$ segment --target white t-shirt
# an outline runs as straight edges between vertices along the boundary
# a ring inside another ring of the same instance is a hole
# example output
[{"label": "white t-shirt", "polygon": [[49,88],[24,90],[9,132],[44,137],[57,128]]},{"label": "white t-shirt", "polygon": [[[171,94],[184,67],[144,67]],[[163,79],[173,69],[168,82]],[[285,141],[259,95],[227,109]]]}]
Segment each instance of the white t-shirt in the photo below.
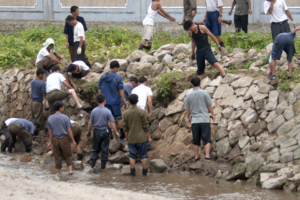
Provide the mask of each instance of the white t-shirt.
[{"label": "white t-shirt", "polygon": [[[77,66],[79,67],[78,74],[82,72],[83,71],[88,71],[90,68],[84,63],[86,62],[80,61],[75,61],[71,64],[79,65]],[[68,72],[69,75],[72,75],[72,72]]]},{"label": "white t-shirt", "polygon": [[74,26],[74,42],[80,42],[80,37],[83,37],[83,42],[85,39],[85,33],[83,25],[79,22]]},{"label": "white t-shirt", "polygon": [[6,125],[7,126],[14,121],[18,119],[19,118],[10,118],[8,119],[4,122]]},{"label": "white t-shirt", "polygon": [[132,94],[134,94],[138,95],[138,100],[137,107],[142,108],[140,109],[145,109],[147,102],[148,95],[149,96],[153,96],[153,94],[150,87],[143,85],[139,85],[139,86],[135,88],[132,90]]},{"label": "white t-shirt", "polygon": [[59,90],[60,92],[61,88],[61,83],[65,81],[66,80],[64,76],[60,73],[54,73],[50,74],[47,78],[46,83],[46,92],[48,93],[54,90]]},{"label": "white t-shirt", "polygon": [[[285,12],[288,8],[286,4],[285,0],[277,0],[274,5],[271,19],[270,23],[275,22],[282,22],[288,19],[288,17]],[[270,9],[271,2],[267,1],[265,1],[264,4],[264,10],[265,14],[269,14],[268,13],[269,7]]]},{"label": "white t-shirt", "polygon": [[55,50],[51,49],[49,54],[48,49],[47,51],[46,47],[43,47],[38,53],[36,61],[36,64],[46,56],[47,56],[55,52]]},{"label": "white t-shirt", "polygon": [[223,6],[222,0],[205,0],[206,4],[206,11],[209,12],[219,11],[219,7]]},{"label": "white t-shirt", "polygon": [[143,24],[144,26],[149,25],[154,26],[155,20],[157,16],[158,12],[158,10],[153,10],[152,7],[153,3],[152,2],[148,8],[147,14],[144,20],[143,19]]}]

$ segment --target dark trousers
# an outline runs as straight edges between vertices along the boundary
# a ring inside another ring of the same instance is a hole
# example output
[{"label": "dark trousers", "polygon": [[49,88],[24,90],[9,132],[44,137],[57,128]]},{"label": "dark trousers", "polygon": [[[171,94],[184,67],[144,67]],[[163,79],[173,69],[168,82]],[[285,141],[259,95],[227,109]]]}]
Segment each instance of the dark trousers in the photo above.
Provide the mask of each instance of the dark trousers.
[{"label": "dark trousers", "polygon": [[248,32],[248,15],[234,15],[235,30],[236,29],[239,33],[241,29],[242,30],[246,33]]},{"label": "dark trousers", "polygon": [[109,131],[107,130],[102,130],[94,129],[93,134],[93,141],[92,154],[90,158],[91,160],[96,159],[97,161],[99,153],[101,152],[101,161],[103,161],[107,162],[108,160],[108,150],[110,141],[109,136]]},{"label": "dark trousers", "polygon": [[275,42],[277,36],[281,33],[286,33],[291,32],[290,27],[288,23],[288,20],[284,21],[280,23],[271,23],[271,29],[273,42]]},{"label": "dark trousers", "polygon": [[74,45],[74,60],[76,61],[80,61],[78,60],[86,62],[85,61],[85,50],[86,48],[84,40],[81,48],[81,50],[82,50],[80,55],[77,54],[77,50],[79,47],[80,42],[75,42]]},{"label": "dark trousers", "polygon": [[[74,45],[70,46],[72,45],[69,46],[69,51],[70,57],[72,62],[76,61],[75,58],[75,46]],[[90,67],[91,67],[90,64],[89,59],[85,53],[84,60],[84,62]],[[77,53],[77,48],[76,50],[76,55]]]},{"label": "dark trousers", "polygon": [[2,151],[4,152],[8,146],[9,145],[10,135],[8,131],[8,128],[4,122],[1,128],[3,132],[4,137],[5,135],[5,140],[2,142],[1,147],[1,151]]}]

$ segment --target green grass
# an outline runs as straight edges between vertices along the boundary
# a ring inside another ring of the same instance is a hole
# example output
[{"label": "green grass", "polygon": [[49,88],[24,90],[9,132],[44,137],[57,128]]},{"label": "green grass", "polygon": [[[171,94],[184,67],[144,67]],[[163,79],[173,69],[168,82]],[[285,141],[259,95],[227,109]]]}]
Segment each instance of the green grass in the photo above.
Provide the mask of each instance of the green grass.
[{"label": "green grass", "polygon": [[[11,35],[0,33],[0,65],[2,69],[11,68],[30,68],[34,67],[37,54],[42,47],[43,42],[50,37],[55,40],[55,51],[70,61],[68,50],[65,46],[65,36],[63,33],[63,27],[49,26],[45,28],[38,28],[24,29]],[[125,58],[138,48],[141,40],[141,35],[137,32],[124,28],[112,28],[108,29],[100,28],[88,30],[86,33],[88,44],[86,52],[92,63],[97,62],[103,62],[110,58]],[[259,32],[252,32],[248,34],[242,32],[238,33],[224,33],[222,37],[229,53],[235,48],[249,49],[254,48],[259,52],[269,44],[272,43],[271,34],[266,34]],[[153,46],[152,50],[156,49],[165,44],[189,43],[190,39],[187,33],[172,38],[172,34],[159,30],[154,36]],[[297,51],[300,52],[300,39],[296,38],[295,40]],[[215,43],[211,42],[212,46],[216,47]]]}]

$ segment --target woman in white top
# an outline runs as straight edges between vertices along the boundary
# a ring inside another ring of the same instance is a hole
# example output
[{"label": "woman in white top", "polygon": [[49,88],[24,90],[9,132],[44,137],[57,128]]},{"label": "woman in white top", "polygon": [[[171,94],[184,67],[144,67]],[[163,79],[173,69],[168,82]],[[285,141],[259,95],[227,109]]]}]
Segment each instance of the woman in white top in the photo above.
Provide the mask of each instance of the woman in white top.
[{"label": "woman in white top", "polygon": [[[166,12],[165,12],[160,3],[160,0],[153,0],[153,3],[151,3],[148,9],[147,14],[144,20],[143,21],[144,28],[144,32],[142,40],[138,49],[143,51],[144,48],[149,51],[151,48],[153,40],[153,37],[154,25],[157,14],[158,14],[167,19],[171,21],[171,22],[175,22],[175,18],[171,16]],[[145,43],[148,42],[148,46],[145,46]]]},{"label": "woman in white top", "polygon": [[291,32],[288,22],[288,17],[293,23],[295,29],[295,23],[293,18],[286,4],[285,0],[266,0],[264,3],[264,10],[265,14],[271,14],[271,29],[273,41],[275,41],[276,38],[280,33]]},{"label": "woman in white top", "polygon": [[[54,51],[54,41],[52,38],[48,38],[43,45],[44,46],[38,53],[36,61],[36,67],[38,68],[42,68],[47,71],[47,75],[49,74],[52,67],[56,65],[60,64],[64,67],[65,66],[64,62],[61,62],[64,58]],[[53,54],[54,56],[50,55]]]}]

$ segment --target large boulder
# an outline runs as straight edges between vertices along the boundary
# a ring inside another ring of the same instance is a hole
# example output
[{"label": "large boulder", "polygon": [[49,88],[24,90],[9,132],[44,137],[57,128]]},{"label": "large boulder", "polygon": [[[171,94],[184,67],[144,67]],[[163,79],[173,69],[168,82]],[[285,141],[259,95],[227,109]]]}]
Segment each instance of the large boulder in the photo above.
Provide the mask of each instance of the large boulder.
[{"label": "large boulder", "polygon": [[262,188],[265,189],[281,189],[286,182],[287,180],[287,176],[285,175],[275,178],[272,178],[267,180],[262,183]]},{"label": "large boulder", "polygon": [[118,151],[120,148],[120,143],[116,140],[111,140],[109,144],[109,149],[108,149],[110,153],[114,153]]},{"label": "large boulder", "polygon": [[218,158],[221,158],[228,154],[230,152],[231,148],[230,146],[228,137],[222,139],[216,143],[217,154]]},{"label": "large boulder", "polygon": [[149,165],[149,169],[154,173],[162,173],[166,171],[168,167],[166,163],[161,159],[154,159],[150,161]]},{"label": "large boulder", "polygon": [[179,100],[176,100],[174,101],[170,104],[169,105],[165,113],[165,116],[169,116],[174,114],[177,113],[184,111],[184,102]]},{"label": "large boulder", "polygon": [[243,126],[244,125],[238,125],[236,128],[232,129],[229,133],[229,142],[231,146],[235,146],[235,144],[237,144],[241,136],[242,137],[244,134],[245,130]]},{"label": "large boulder", "polygon": [[241,116],[241,119],[244,125],[247,126],[251,123],[253,123],[257,122],[258,118],[258,115],[255,110],[254,110],[250,108],[248,109],[247,109],[245,113]]},{"label": "large boulder", "polygon": [[159,122],[159,127],[162,132],[163,132],[169,127],[173,124],[172,119],[172,117],[165,117],[164,119]]},{"label": "large boulder", "polygon": [[172,50],[172,52],[171,52],[174,57],[180,54],[181,53],[187,52],[185,53],[187,53],[190,47],[189,45],[185,44],[179,44],[175,46]]},{"label": "large boulder", "polygon": [[143,51],[139,50],[135,50],[132,54],[127,57],[128,62],[130,63],[135,62],[139,62],[143,56],[148,55]]},{"label": "large boulder", "polygon": [[240,164],[236,164],[229,172],[229,173],[225,179],[228,181],[230,180],[245,179],[246,168],[246,164],[242,163]]}]

